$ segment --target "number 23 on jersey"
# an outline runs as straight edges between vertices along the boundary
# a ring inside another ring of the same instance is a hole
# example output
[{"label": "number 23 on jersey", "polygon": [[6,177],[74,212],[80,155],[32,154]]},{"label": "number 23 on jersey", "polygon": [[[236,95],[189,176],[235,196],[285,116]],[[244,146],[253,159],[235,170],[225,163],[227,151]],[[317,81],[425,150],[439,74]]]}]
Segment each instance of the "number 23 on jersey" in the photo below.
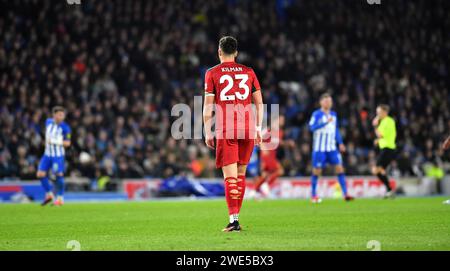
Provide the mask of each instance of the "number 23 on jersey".
[{"label": "number 23 on jersey", "polygon": [[216,101],[219,102],[240,100],[243,101],[247,100],[250,94],[250,88],[252,85],[254,89],[259,90],[260,88],[259,83],[253,71],[254,70],[249,69],[249,73],[223,73],[219,70],[213,69],[207,72],[205,76],[205,87],[206,95],[216,95]]}]

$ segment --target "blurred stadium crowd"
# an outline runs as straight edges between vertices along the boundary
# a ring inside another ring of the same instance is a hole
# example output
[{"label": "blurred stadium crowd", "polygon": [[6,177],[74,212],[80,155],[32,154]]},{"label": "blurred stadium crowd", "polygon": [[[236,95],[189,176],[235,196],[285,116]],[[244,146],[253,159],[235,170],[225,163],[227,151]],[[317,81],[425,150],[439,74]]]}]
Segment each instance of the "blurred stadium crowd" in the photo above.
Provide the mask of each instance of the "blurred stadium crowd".
[{"label": "blurred stadium crowd", "polygon": [[73,145],[67,153],[68,175],[95,178],[102,176],[119,177],[166,177],[182,173],[205,177],[219,175],[214,166],[213,153],[206,148],[202,140],[173,140],[170,134],[170,108],[177,103],[193,104],[193,96],[203,94],[203,76],[206,69],[217,64],[217,40],[226,33],[239,39],[239,61],[253,67],[261,83],[266,104],[279,103],[286,118],[285,143],[278,151],[287,176],[310,175],[310,149],[311,137],[307,124],[320,94],[327,91],[333,94],[342,132],[348,151],[344,156],[348,175],[368,175],[375,156],[371,123],[377,103],[389,103],[398,126],[399,158],[391,170],[398,175],[407,176],[424,174],[423,164],[430,163],[439,167],[448,159],[439,149],[439,143],[450,130],[450,78],[449,1],[409,1],[405,0],[383,1],[380,6],[368,5],[366,1],[337,1],[325,0],[303,1],[183,1],[82,1],[82,6],[69,5],[64,1],[19,0],[15,1],[2,1],[0,11],[0,178],[35,179],[36,166],[43,151],[43,125],[53,105],[64,105],[68,112],[68,121],[73,131]]}]

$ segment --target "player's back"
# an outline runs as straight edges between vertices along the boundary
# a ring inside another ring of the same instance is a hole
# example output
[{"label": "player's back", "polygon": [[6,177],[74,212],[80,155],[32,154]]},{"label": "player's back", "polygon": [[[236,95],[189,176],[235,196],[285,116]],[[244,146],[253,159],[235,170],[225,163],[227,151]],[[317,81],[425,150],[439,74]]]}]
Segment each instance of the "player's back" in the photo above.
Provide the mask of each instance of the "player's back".
[{"label": "player's back", "polygon": [[208,72],[209,72],[212,78],[213,86],[216,91],[216,104],[247,104],[251,103],[251,93],[257,86],[259,90],[259,84],[252,68],[246,66],[235,62],[225,62],[211,68]]},{"label": "player's back", "polygon": [[250,130],[254,124],[252,110],[251,106],[252,102],[252,92],[260,90],[260,86],[257,78],[252,68],[246,66],[235,62],[224,62],[209,69],[205,76],[205,87],[206,95],[215,95],[215,103],[219,106],[220,114],[216,111],[216,131],[243,130]]}]

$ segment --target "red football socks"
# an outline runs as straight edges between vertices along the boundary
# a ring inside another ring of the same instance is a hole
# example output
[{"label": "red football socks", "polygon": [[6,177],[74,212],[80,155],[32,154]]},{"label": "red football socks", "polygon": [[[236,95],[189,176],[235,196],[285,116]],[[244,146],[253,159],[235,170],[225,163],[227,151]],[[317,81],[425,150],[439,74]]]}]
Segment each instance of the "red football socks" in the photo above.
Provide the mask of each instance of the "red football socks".
[{"label": "red football socks", "polygon": [[257,176],[259,177],[256,177],[255,184],[255,189],[258,193],[259,192],[262,184],[263,184],[265,180],[266,179],[261,176]]},{"label": "red football socks", "polygon": [[229,216],[230,215],[238,214],[239,212],[240,190],[238,188],[238,182],[237,178],[233,177],[228,177],[224,179],[225,196],[229,212]]},{"label": "red football socks", "polygon": [[239,213],[242,206],[243,200],[244,200],[246,185],[246,179],[245,175],[242,175],[238,176],[238,189],[240,193],[240,196],[238,206],[238,213]]},{"label": "red football socks", "polygon": [[268,177],[268,184],[270,185],[274,183],[279,176],[278,172],[275,172],[271,174]]}]

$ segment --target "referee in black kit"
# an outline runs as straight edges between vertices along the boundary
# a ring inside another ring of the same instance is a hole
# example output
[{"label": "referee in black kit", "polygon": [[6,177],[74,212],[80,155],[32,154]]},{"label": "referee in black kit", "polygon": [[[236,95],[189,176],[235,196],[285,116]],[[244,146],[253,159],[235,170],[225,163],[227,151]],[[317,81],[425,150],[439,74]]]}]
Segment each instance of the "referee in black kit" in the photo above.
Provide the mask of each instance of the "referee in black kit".
[{"label": "referee in black kit", "polygon": [[379,147],[380,152],[377,158],[376,165],[372,168],[372,173],[377,176],[382,183],[386,186],[386,191],[385,198],[395,198],[395,192],[390,185],[388,175],[387,177],[386,169],[389,165],[396,157],[396,124],[394,119],[389,116],[389,105],[382,104],[377,107],[376,112],[377,115],[374,119],[372,123],[375,128],[375,132],[377,137],[375,141],[375,145]]}]

